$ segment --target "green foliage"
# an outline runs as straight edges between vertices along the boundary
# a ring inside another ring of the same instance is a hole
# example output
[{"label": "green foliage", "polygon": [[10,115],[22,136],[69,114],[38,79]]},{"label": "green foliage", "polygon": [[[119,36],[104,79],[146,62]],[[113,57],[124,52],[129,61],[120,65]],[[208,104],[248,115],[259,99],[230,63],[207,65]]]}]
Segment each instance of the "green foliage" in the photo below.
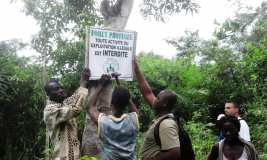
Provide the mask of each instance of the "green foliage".
[{"label": "green foliage", "polygon": [[11,67],[13,67],[12,63],[16,63],[17,59],[15,54],[17,53],[15,52],[25,46],[24,44],[16,40],[12,40],[10,41],[4,41],[0,43],[0,65],[1,63],[0,72],[0,100],[4,100],[9,98],[7,92],[11,85],[8,79],[9,74],[12,73],[13,70],[10,69],[16,69]]},{"label": "green foliage", "polygon": [[28,65],[27,60],[28,59],[16,57],[16,53],[23,45],[16,41],[0,42],[1,58],[1,70],[4,69],[6,76],[6,83],[9,85],[5,92],[7,98],[1,98],[0,101],[1,106],[0,109],[0,128],[2,135],[0,139],[1,144],[0,151],[0,159],[12,159],[16,158],[27,159],[31,158],[36,159],[41,155],[44,148],[44,125],[42,122],[42,109],[44,102],[44,95],[42,91],[42,85],[40,81],[41,77],[37,74],[41,71],[36,65]]},{"label": "green foliage", "polygon": [[194,112],[194,117],[193,115],[192,121],[187,122],[185,127],[191,138],[194,149],[194,150],[196,157],[197,160],[206,160],[211,150],[211,148],[216,141],[216,136],[213,134],[211,129],[209,129],[207,125],[200,122],[199,121],[199,120],[201,117],[202,116],[200,112]]},{"label": "green foliage", "polygon": [[142,13],[144,17],[154,17],[156,20],[164,22],[167,16],[168,16],[180,13],[180,12],[184,11],[187,13],[197,13],[199,8],[199,5],[193,0],[169,0],[165,1],[157,0],[143,0],[142,8],[141,9],[141,13]]},{"label": "green foliage", "polygon": [[[214,38],[210,40],[202,40],[198,38],[197,34],[187,32],[185,37],[168,41],[171,44],[177,48],[177,58],[184,64],[193,64],[195,63],[199,65],[199,74],[203,77],[201,86],[205,92],[204,91],[202,102],[199,108],[194,111],[201,113],[200,120],[201,122],[214,121],[218,114],[223,112],[223,108],[225,101],[232,100],[242,104],[242,115],[248,122],[251,129],[252,141],[255,145],[260,155],[264,157],[264,153],[266,153],[266,132],[261,132],[266,130],[266,92],[267,80],[266,82],[267,70],[266,25],[267,19],[265,10],[266,3],[263,3],[262,6],[254,10],[250,9],[250,12],[246,12],[237,14],[235,19],[229,19],[218,28]],[[192,95],[193,99],[198,99],[201,95]],[[189,77],[197,77],[195,73],[191,73]],[[187,103],[187,105],[195,105],[197,101],[193,100],[193,104]],[[188,79],[192,88],[197,88],[191,85],[192,79]],[[198,59],[200,63],[194,61]],[[180,75],[187,75],[183,73]],[[208,109],[201,109],[201,107]],[[191,91],[187,89],[184,90],[189,91]],[[184,97],[184,94],[180,92]],[[207,116],[209,118],[203,118]]]},{"label": "green foliage", "polygon": [[200,37],[199,36],[198,31],[193,31],[195,32],[189,31],[185,31],[185,36],[182,37],[178,39],[171,39],[167,40],[167,44],[168,43],[172,45],[176,48],[178,53],[177,52],[177,57],[182,58],[186,58],[191,61],[197,56],[200,49],[201,41]]},{"label": "green foliage", "polygon": [[[177,93],[179,100],[176,110],[187,122],[186,127],[192,139],[196,154],[198,160],[206,159],[212,145],[216,142],[216,129],[209,124],[214,121],[218,114],[223,112],[223,107],[226,100],[233,100],[242,104],[242,116],[250,125],[252,141],[255,145],[262,159],[267,158],[267,126],[267,100],[267,31],[266,3],[263,3],[259,8],[242,13],[238,13],[234,19],[229,19],[224,23],[218,26],[212,39],[208,40],[203,40],[198,36],[198,32],[186,32],[184,36],[178,39],[173,39],[166,41],[177,48],[177,57],[173,59],[166,59],[153,53],[141,53],[138,57],[140,67],[156,95],[162,89],[170,89]],[[37,159],[44,158],[45,126],[42,120],[42,114],[45,98],[42,88],[43,84],[42,68],[37,63],[29,64],[29,59],[17,56],[16,52],[26,45],[17,41],[0,42],[0,129],[3,136],[0,137],[0,159]],[[50,0],[43,1],[39,0],[25,0],[25,13],[34,17],[41,28],[39,33],[33,38],[33,48],[42,54],[41,61],[47,65],[48,76],[59,77],[70,95],[77,87],[80,73],[84,65],[84,54],[85,46],[84,40],[86,27],[102,23],[102,19],[96,14],[95,1],[91,0],[66,0],[62,1]],[[145,16],[153,15],[159,20],[164,20],[164,16],[180,12],[182,10],[194,11],[199,7],[192,1],[153,1],[144,0],[143,11]],[[140,159],[140,147],[143,142],[143,133],[148,127],[154,116],[153,112],[143,99],[140,93],[136,82],[126,83],[131,92],[134,101],[140,109],[140,120],[141,126],[137,141],[137,158]],[[77,117],[79,137],[81,139],[85,116],[84,112]],[[91,158],[81,157],[85,160]]]},{"label": "green foliage", "polygon": [[[152,53],[148,54],[140,54],[139,58],[140,66],[145,76],[152,88],[156,95],[160,91],[164,89],[168,89],[173,90],[177,94],[179,98],[179,102],[177,110],[180,114],[182,114],[185,119],[189,119],[194,110],[200,107],[201,100],[206,97],[202,95],[206,94],[206,90],[202,86],[204,78],[199,69],[196,65],[183,63],[183,61],[175,60],[165,59],[159,56],[156,56]],[[194,75],[194,77],[191,76]]]},{"label": "green foliage", "polygon": [[267,112],[266,103],[266,99],[259,98],[247,104],[249,109],[247,111],[246,119],[248,119],[249,124],[251,132],[254,144],[259,152],[262,153],[267,153],[267,132],[260,132],[262,131],[266,131],[267,127],[266,128],[267,120],[267,116],[266,118]]},{"label": "green foliage", "polygon": [[[62,1],[52,0],[23,0],[25,5],[24,10],[26,14],[32,16],[36,20],[40,27],[40,30],[37,35],[34,36],[32,40],[32,46],[35,50],[41,54],[40,60],[42,63],[44,77],[42,78],[46,79],[46,74],[53,76],[61,76],[74,70],[81,70],[83,62],[84,55],[85,37],[86,28],[94,25],[102,23],[102,19],[97,15],[95,7],[95,0],[66,0]],[[51,67],[46,67],[51,65]],[[79,58],[75,57],[78,56]]]}]

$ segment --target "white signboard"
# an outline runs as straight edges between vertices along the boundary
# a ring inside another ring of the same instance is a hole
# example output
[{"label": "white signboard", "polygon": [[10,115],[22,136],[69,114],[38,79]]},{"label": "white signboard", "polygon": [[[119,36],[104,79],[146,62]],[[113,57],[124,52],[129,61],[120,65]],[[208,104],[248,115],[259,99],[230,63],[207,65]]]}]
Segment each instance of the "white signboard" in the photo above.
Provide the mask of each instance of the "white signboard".
[{"label": "white signboard", "polygon": [[133,76],[132,61],[135,53],[136,41],[137,32],[127,31],[123,31],[109,30],[98,28],[90,28],[87,36],[88,40],[86,45],[87,45],[86,57],[89,64],[87,64],[91,71],[91,77],[90,79],[94,80],[100,78],[102,74],[110,74],[116,72],[120,73],[122,75],[118,78],[129,81],[133,80]]}]

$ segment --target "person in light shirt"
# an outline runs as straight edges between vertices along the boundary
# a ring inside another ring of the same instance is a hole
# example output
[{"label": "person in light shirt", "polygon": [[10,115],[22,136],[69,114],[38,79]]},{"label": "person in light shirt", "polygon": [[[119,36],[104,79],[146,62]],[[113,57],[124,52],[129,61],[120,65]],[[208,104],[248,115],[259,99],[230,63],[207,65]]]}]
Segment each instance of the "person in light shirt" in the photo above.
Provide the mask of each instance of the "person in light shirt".
[{"label": "person in light shirt", "polygon": [[225,114],[228,116],[233,116],[237,117],[240,122],[240,127],[239,136],[245,140],[247,141],[251,141],[249,127],[245,120],[240,117],[240,105],[234,102],[226,102],[225,105]]}]

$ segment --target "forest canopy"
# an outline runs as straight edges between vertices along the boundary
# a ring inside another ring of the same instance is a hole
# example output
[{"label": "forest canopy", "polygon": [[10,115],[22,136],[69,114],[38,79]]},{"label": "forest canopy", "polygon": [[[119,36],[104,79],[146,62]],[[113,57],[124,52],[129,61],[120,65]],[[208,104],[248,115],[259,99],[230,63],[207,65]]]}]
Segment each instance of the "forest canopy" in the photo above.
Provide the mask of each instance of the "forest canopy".
[{"label": "forest canopy", "polygon": [[[267,160],[267,51],[267,3],[263,2],[258,8],[254,9],[249,8],[244,12],[237,13],[235,17],[227,20],[223,23],[218,25],[210,39],[203,39],[199,36],[198,31],[186,31],[182,37],[174,37],[165,42],[175,47],[177,52],[176,57],[172,59],[168,59],[155,53],[137,53],[141,69],[155,92],[167,88],[175,91],[179,98],[179,102],[175,110],[185,119],[185,125],[191,136],[198,160],[205,160],[217,137],[218,132],[213,124],[218,114],[223,113],[225,102],[229,100],[235,101],[241,104],[243,118],[247,121],[250,128],[252,140],[261,158]],[[40,31],[33,37],[31,45],[41,56],[34,60],[24,57],[18,56],[18,52],[28,45],[18,40],[0,41],[0,128],[1,132],[0,141],[0,159],[10,160],[15,159],[43,159],[45,152],[45,125],[43,121],[43,113],[46,97],[42,87],[49,77],[60,77],[60,81],[70,94],[77,88],[80,74],[84,66],[85,36],[85,28],[89,26],[101,25],[103,20],[97,12],[95,0],[66,0],[62,1],[52,0],[23,0],[25,6],[24,10],[26,15],[31,16],[35,19],[40,27]],[[157,1],[144,0],[141,10],[145,18],[151,16],[158,20],[164,21],[164,16],[171,16],[182,11],[196,13],[200,5],[191,0],[171,1]],[[141,125],[137,148],[138,150],[142,141],[142,136],[154,115],[152,110],[145,103],[138,89],[137,82],[123,83],[129,88],[134,100],[138,104],[141,114],[140,121]],[[83,130],[84,114],[80,114],[78,118],[78,131],[80,139]],[[77,38],[68,40],[63,34],[70,33]],[[140,158],[138,152],[136,157]]]}]

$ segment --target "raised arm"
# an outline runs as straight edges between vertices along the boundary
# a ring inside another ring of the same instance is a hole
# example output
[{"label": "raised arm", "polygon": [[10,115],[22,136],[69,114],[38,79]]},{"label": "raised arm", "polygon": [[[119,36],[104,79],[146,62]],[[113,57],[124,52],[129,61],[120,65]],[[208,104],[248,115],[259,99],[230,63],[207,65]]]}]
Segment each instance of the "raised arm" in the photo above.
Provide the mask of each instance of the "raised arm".
[{"label": "raised arm", "polygon": [[137,112],[135,113],[139,114],[138,110],[136,106],[133,102],[132,99],[130,99],[128,109],[129,112]]},{"label": "raised arm", "polygon": [[149,104],[151,106],[153,106],[153,102],[154,102],[156,98],[150,87],[150,86],[146,80],[145,79],[143,74],[140,70],[135,56],[133,65],[136,76],[139,86],[141,92],[144,98]]},{"label": "raised arm", "polygon": [[110,75],[114,78],[115,78],[115,79],[117,86],[120,86],[120,82],[118,78],[121,74],[116,72],[115,72]]},{"label": "raised arm", "polygon": [[86,97],[88,95],[88,91],[87,87],[90,75],[90,71],[87,67],[86,69],[84,69],[81,75],[80,82],[80,86],[71,97],[69,97],[63,101],[63,105],[66,106],[71,106],[69,107],[71,110],[73,107],[76,111],[75,106],[76,108],[78,107],[80,112],[81,108],[85,103]]},{"label": "raised arm", "polygon": [[96,90],[91,98],[91,103],[92,101],[91,105],[92,104],[89,110],[89,113],[92,120],[97,126],[98,124],[98,118],[100,113],[97,109],[97,105],[96,105],[98,97],[99,97],[101,91],[110,80],[110,77],[106,75],[102,75],[101,79],[99,80],[100,84],[96,89]]},{"label": "raised arm", "polygon": [[214,145],[213,146],[209,155],[208,156],[208,160],[217,160],[219,152],[219,147],[218,143]]},{"label": "raised arm", "polygon": [[[128,107],[128,111],[131,112],[136,112],[138,115],[138,110],[136,106],[132,101],[131,99],[130,99]],[[118,78],[120,75],[121,74],[114,72],[116,73],[112,73],[112,77],[114,77],[116,82],[117,86],[120,86],[120,82]]]},{"label": "raised arm", "polygon": [[[88,94],[88,90],[85,88],[87,84],[88,79],[90,75],[90,71],[85,69],[81,75],[80,86],[73,94],[72,96],[67,98],[61,103],[51,103],[47,104],[44,110],[44,121],[52,128],[56,127],[57,125],[61,123],[69,120],[73,118],[79,114],[82,109],[82,107]],[[55,84],[58,85],[60,84]]]}]

